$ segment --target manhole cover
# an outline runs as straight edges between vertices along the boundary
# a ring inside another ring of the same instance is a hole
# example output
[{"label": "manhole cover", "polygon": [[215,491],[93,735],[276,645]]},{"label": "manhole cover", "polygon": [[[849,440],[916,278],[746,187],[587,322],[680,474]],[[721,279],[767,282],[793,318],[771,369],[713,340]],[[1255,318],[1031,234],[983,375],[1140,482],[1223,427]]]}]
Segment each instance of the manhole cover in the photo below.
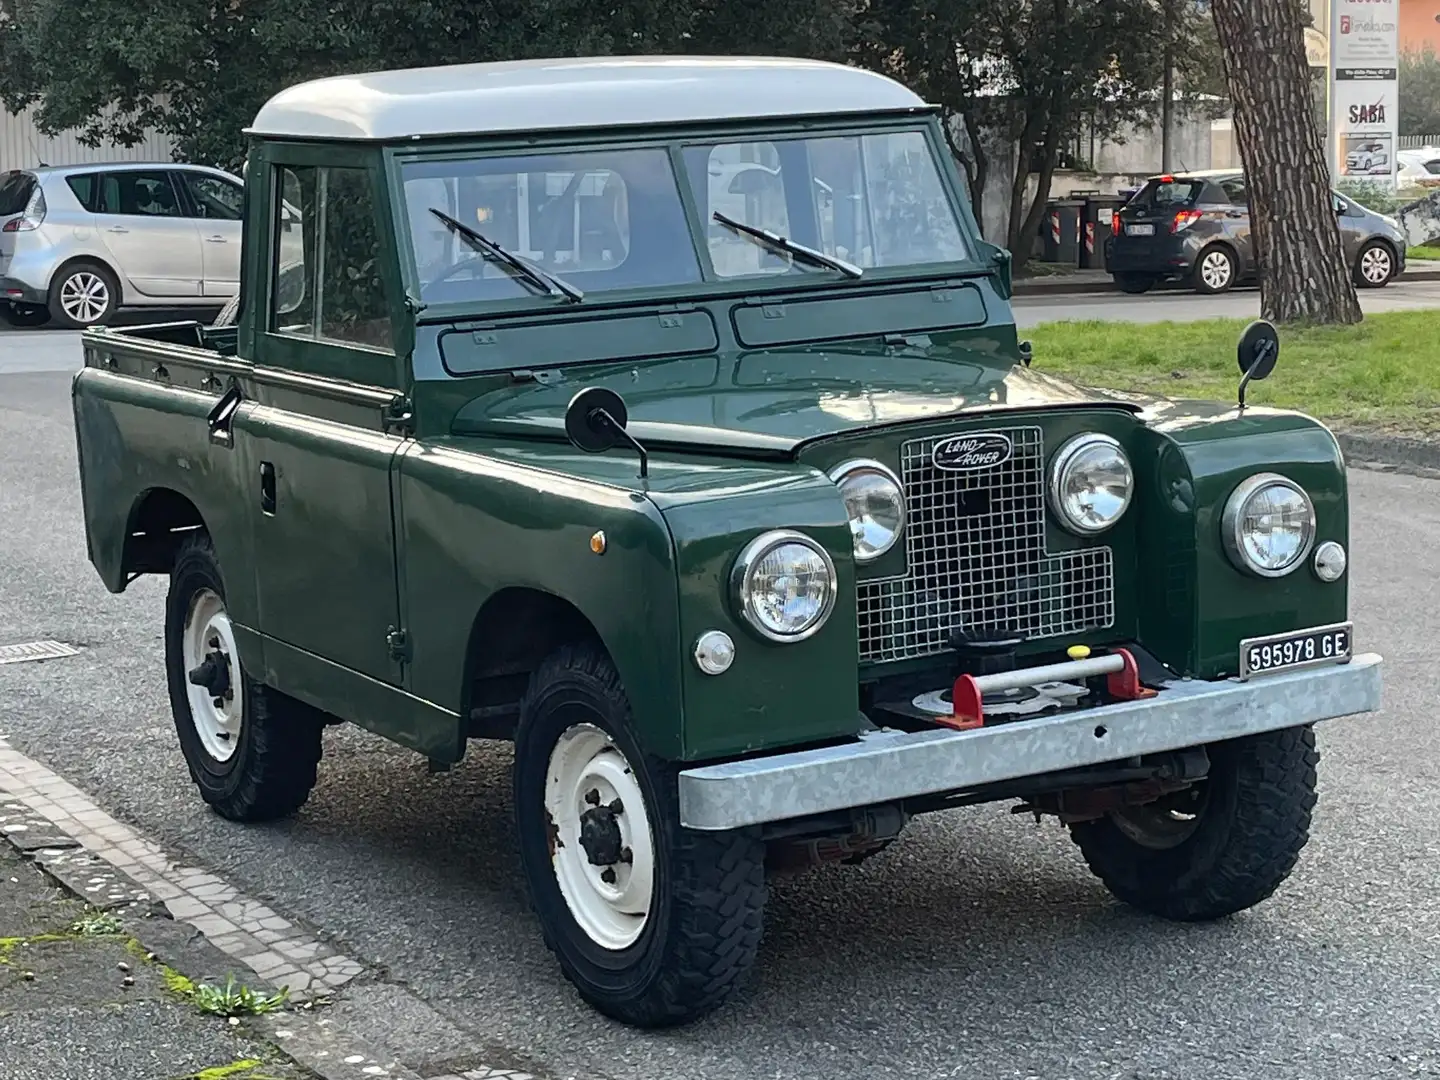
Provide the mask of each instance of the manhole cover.
[{"label": "manhole cover", "polygon": [[31,661],[39,661],[66,657],[78,654],[80,649],[58,641],[48,640],[0,646],[0,665]]}]

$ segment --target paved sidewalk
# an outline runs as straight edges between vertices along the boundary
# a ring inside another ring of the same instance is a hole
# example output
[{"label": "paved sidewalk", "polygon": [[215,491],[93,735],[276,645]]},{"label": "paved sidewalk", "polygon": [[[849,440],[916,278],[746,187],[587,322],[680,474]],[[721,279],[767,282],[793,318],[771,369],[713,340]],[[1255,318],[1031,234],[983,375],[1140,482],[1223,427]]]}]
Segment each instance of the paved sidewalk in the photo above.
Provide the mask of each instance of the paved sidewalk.
[{"label": "paved sidewalk", "polygon": [[[1014,297],[1024,297],[1095,293],[1119,293],[1110,275],[1102,269],[1077,269],[1072,271],[1047,273],[1042,276],[1016,278],[1014,285]],[[1440,280],[1440,261],[1411,260],[1396,282],[1408,282]],[[1173,283],[1162,287],[1153,295],[1159,295],[1168,289],[1186,287]]]},{"label": "paved sidewalk", "polygon": [[273,1080],[306,1080],[311,1076],[241,1026],[201,1013],[174,991],[182,978],[124,932],[114,916],[105,916],[56,888],[38,867],[9,843],[0,842],[0,1076],[8,1080]]}]

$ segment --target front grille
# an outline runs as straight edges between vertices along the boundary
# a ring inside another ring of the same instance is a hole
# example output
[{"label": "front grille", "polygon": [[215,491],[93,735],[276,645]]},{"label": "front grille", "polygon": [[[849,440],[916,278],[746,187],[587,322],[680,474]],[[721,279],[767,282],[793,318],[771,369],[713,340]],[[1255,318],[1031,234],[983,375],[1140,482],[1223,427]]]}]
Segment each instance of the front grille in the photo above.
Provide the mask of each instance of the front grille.
[{"label": "front grille", "polygon": [[995,467],[971,471],[944,471],[932,465],[932,450],[947,435],[913,440],[901,446],[901,477],[907,501],[907,522],[904,540],[908,562],[905,577],[861,582],[858,587],[858,621],[861,660],[892,661],[947,652],[952,629],[1011,631],[1033,640],[1111,626],[1114,620],[1113,559],[1110,548],[1099,546],[1051,554],[1045,550],[1046,509],[1043,440],[1038,427],[1005,430],[1014,445],[1011,459]]}]

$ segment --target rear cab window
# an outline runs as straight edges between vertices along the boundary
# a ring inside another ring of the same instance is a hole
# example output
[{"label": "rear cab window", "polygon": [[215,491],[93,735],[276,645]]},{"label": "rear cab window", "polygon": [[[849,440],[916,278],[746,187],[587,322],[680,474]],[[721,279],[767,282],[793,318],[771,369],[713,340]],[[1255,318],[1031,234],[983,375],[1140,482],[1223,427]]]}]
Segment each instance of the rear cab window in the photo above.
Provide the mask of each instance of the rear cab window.
[{"label": "rear cab window", "polygon": [[1176,177],[1172,178],[1152,178],[1132,200],[1131,205],[1155,210],[1180,209],[1204,204],[1211,205],[1232,203],[1232,199],[1223,188],[1212,182],[1199,178]]},{"label": "rear cab window", "polygon": [[37,182],[34,174],[17,170],[0,172],[0,218],[12,217],[24,212],[33,194]]}]

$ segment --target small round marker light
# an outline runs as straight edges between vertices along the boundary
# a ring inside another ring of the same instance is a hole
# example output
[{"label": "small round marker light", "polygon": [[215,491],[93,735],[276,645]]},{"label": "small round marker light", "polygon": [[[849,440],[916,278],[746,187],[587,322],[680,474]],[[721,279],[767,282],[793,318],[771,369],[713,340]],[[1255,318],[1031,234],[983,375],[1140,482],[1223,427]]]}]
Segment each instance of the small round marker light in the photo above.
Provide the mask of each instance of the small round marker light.
[{"label": "small round marker light", "polygon": [[1333,541],[1327,541],[1317,546],[1313,558],[1313,568],[1316,575],[1321,581],[1328,583],[1338,580],[1345,572],[1347,565],[1347,556],[1343,545]]},{"label": "small round marker light", "polygon": [[720,675],[729,669],[735,657],[735,649],[733,641],[728,634],[719,630],[711,630],[704,633],[697,639],[694,650],[695,662],[702,672],[709,675]]},{"label": "small round marker light", "polygon": [[593,553],[600,555],[606,551],[607,545],[606,535],[603,530],[594,533],[590,539],[590,547]]}]

